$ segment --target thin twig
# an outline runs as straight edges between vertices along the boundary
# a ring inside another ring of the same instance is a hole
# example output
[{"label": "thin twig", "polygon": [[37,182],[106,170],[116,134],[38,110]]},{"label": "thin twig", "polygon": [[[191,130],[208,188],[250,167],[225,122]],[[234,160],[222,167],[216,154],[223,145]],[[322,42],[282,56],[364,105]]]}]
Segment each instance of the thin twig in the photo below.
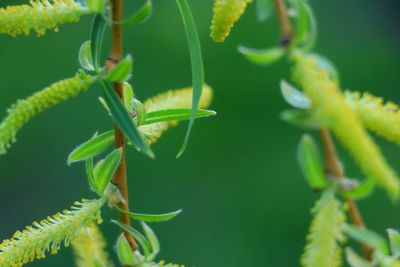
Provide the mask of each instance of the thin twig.
[{"label": "thin twig", "polygon": [[[124,135],[118,127],[114,124],[115,142],[115,148],[123,148],[123,150],[121,162],[114,176],[112,181],[119,189],[125,201],[119,203],[119,208],[125,211],[129,211],[129,201],[126,166],[126,143]],[[110,69],[116,65],[123,57],[123,40],[122,25],[117,23],[112,25],[112,41],[110,54],[106,64],[107,69]],[[112,17],[113,21],[121,21],[123,18],[123,0],[111,0]],[[123,231],[125,236],[133,250],[137,250],[138,246],[133,236],[128,231]],[[114,89],[121,99],[123,99],[123,83],[114,83]],[[129,216],[121,211],[120,216],[121,222],[127,225],[131,224]]]},{"label": "thin twig", "polygon": [[275,5],[279,19],[281,30],[281,36],[280,45],[283,47],[288,47],[290,44],[294,35],[294,34],[290,20],[289,16],[288,15],[287,9],[285,5],[282,0],[274,0]]},{"label": "thin twig", "polygon": [[[342,167],[338,156],[331,136],[329,130],[325,128],[320,128],[320,134],[324,149],[325,167],[325,173],[328,175],[332,175],[336,178],[340,179],[344,179],[346,177]],[[352,221],[354,225],[361,229],[365,229],[365,225],[361,214],[356,203],[350,198],[345,198],[347,204],[349,209],[349,213]],[[363,243],[360,243],[361,249],[365,258],[371,261],[371,256],[373,251],[371,247]]]}]

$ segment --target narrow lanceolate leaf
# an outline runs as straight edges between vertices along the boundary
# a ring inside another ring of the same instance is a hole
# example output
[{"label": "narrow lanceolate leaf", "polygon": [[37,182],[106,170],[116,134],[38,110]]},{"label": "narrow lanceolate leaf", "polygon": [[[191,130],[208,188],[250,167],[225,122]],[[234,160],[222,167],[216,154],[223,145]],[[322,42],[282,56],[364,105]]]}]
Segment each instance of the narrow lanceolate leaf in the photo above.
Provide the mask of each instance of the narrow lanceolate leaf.
[{"label": "narrow lanceolate leaf", "polygon": [[119,261],[122,265],[134,265],[138,263],[138,261],[136,260],[132,249],[124,234],[122,234],[118,237],[116,245],[117,254]]},{"label": "narrow lanceolate leaf", "polygon": [[248,60],[253,63],[261,65],[268,65],[274,63],[280,59],[285,55],[286,51],[285,49],[280,47],[276,47],[264,49],[258,49],[250,48],[243,46],[239,46],[238,49],[239,53],[240,53]]},{"label": "narrow lanceolate leaf", "polygon": [[32,0],[29,4],[10,6],[4,8],[0,8],[0,34],[6,34],[11,36],[15,36],[23,34],[28,36],[32,29],[39,36],[45,34],[46,30],[51,29],[58,31],[58,26],[65,23],[73,23],[78,22],[81,16],[92,12],[90,10],[82,6],[79,2],[72,0]]},{"label": "narrow lanceolate leaf", "polygon": [[[146,118],[143,124],[143,125],[161,122],[175,121],[188,120],[191,118],[191,109],[187,108],[182,108],[180,109],[167,109],[151,112],[146,114]],[[195,118],[197,119],[216,115],[215,111],[199,109],[196,111]]]},{"label": "narrow lanceolate leaf", "polygon": [[119,165],[122,157],[122,148],[119,148],[110,153],[106,158],[98,162],[94,168],[93,172],[94,178],[94,188],[97,193],[101,196],[103,195],[108,185]]},{"label": "narrow lanceolate leaf", "polygon": [[142,222],[142,227],[146,237],[150,244],[151,248],[151,254],[148,256],[147,260],[151,261],[152,260],[157,256],[160,251],[160,245],[157,237],[154,232],[146,223]]},{"label": "narrow lanceolate leaf", "polygon": [[25,230],[21,232],[17,231],[11,239],[4,240],[0,245],[0,266],[20,266],[38,259],[44,258],[47,252],[54,254],[58,252],[62,243],[67,246],[77,237],[90,225],[95,222],[101,222],[100,213],[100,209],[104,202],[103,200],[83,200],[80,202],[75,202],[70,212],[67,210],[62,213],[58,213],[40,222],[34,222],[32,226],[28,226]]},{"label": "narrow lanceolate leaf", "polygon": [[307,109],[311,108],[311,102],[307,96],[292,85],[287,82],[288,81],[282,80],[280,84],[281,93],[283,97],[286,101],[287,102],[294,107],[301,109]]},{"label": "narrow lanceolate leaf", "polygon": [[105,78],[109,81],[114,82],[122,82],[126,80],[129,76],[132,70],[133,62],[132,57],[129,55],[122,60],[112,69],[110,71]]},{"label": "narrow lanceolate leaf", "polygon": [[372,179],[366,179],[359,184],[359,185],[349,190],[343,191],[342,192],[343,195],[350,198],[354,200],[358,200],[363,199],[369,196],[373,191],[375,187],[376,182]]},{"label": "narrow lanceolate leaf", "polygon": [[256,0],[256,12],[258,21],[262,22],[267,20],[272,14],[274,10],[273,0]]},{"label": "narrow lanceolate leaf", "polygon": [[91,50],[93,62],[96,71],[100,72],[101,52],[102,44],[105,30],[107,26],[107,24],[102,14],[96,14],[94,19],[93,22],[91,32]]},{"label": "narrow lanceolate leaf", "polygon": [[252,0],[215,0],[214,2],[212,24],[210,28],[211,30],[211,35],[212,39],[216,42],[223,42],[230,33],[231,30],[234,25],[239,19],[245,11],[246,7]]},{"label": "narrow lanceolate leaf", "polygon": [[114,91],[110,86],[104,82],[101,82],[104,98],[107,104],[110,109],[112,118],[127,138],[143,153],[151,158],[154,158],[154,155],[150,148],[147,144],[138,130],[130,115],[119,98]]},{"label": "narrow lanceolate leaf", "polygon": [[[192,88],[184,88],[182,89],[172,90],[158,95],[149,99],[144,102],[144,107],[147,114],[153,112],[166,109],[179,108],[190,108],[192,101]],[[138,126],[140,131],[146,139],[147,143],[152,144],[156,142],[160,138],[163,133],[171,127],[176,125],[178,121],[164,121],[166,122],[161,122]],[[205,85],[203,88],[198,107],[201,108],[206,108],[210,105],[212,98],[212,90],[209,86]]]},{"label": "narrow lanceolate leaf", "polygon": [[145,4],[134,14],[130,17],[123,21],[118,23],[119,24],[130,25],[134,25],[139,24],[145,22],[151,17],[152,13],[152,2],[151,0],[147,0]]},{"label": "narrow lanceolate leaf", "polygon": [[182,210],[178,210],[173,212],[161,214],[148,214],[138,213],[128,212],[121,210],[120,211],[127,214],[133,219],[141,221],[150,222],[161,222],[168,221],[172,219],[178,215],[182,212]]},{"label": "narrow lanceolate leaf", "polygon": [[400,232],[394,229],[388,229],[387,232],[388,232],[390,248],[391,252],[392,255],[397,258],[400,256]]},{"label": "narrow lanceolate leaf", "polygon": [[365,244],[373,248],[378,250],[385,255],[389,255],[389,249],[386,242],[385,238],[384,238],[377,233],[371,230],[367,229],[362,229],[355,226],[354,225],[346,224],[344,228],[346,234],[352,238],[357,241]]},{"label": "narrow lanceolate leaf", "polygon": [[93,81],[93,77],[90,76],[83,72],[79,72],[74,77],[59,81],[23,100],[19,100],[8,109],[8,114],[0,124],[0,155],[6,153],[6,148],[10,147],[11,143],[15,142],[17,132],[29,121],[34,117],[43,111],[69,99],[78,95],[78,94],[87,90]]},{"label": "narrow lanceolate leaf", "polygon": [[128,111],[132,111],[133,107],[132,101],[134,97],[134,94],[132,86],[127,82],[123,82],[123,94],[124,104],[126,108]]},{"label": "narrow lanceolate leaf", "polygon": [[298,0],[294,0],[296,8],[297,14],[297,27],[296,32],[295,41],[300,48],[304,51],[308,51],[312,49],[316,43],[317,35],[317,24],[315,16],[313,10],[308,1]]},{"label": "narrow lanceolate leaf", "polygon": [[190,55],[192,70],[192,82],[193,86],[192,103],[192,112],[191,117],[186,135],[182,146],[177,156],[180,157],[184,152],[186,148],[190,135],[194,123],[196,111],[198,107],[204,83],[204,72],[202,55],[201,50],[200,42],[195,22],[190,8],[186,0],[176,0],[184,24]]},{"label": "narrow lanceolate leaf", "polygon": [[91,41],[85,41],[81,46],[79,52],[79,60],[81,67],[85,69],[85,70],[92,71],[94,70],[92,55],[91,50]]},{"label": "narrow lanceolate leaf", "polygon": [[301,139],[298,150],[298,160],[300,164],[301,169],[307,181],[312,189],[323,189],[327,184],[327,179],[324,174],[322,161],[321,161],[319,153],[318,148],[313,138],[309,135],[305,134]]},{"label": "narrow lanceolate leaf", "polygon": [[344,240],[343,229],[343,224],[345,220],[345,216],[342,209],[342,205],[335,197],[333,190],[327,189],[329,190],[324,191],[320,200],[318,200],[312,211],[314,217],[310,227],[304,252],[301,259],[301,265],[305,267],[337,267],[341,265],[341,253],[339,243]]},{"label": "narrow lanceolate leaf", "polygon": [[396,174],[390,167],[382,155],[379,148],[373,141],[363,127],[359,118],[347,102],[336,82],[332,81],[327,72],[317,67],[315,58],[311,56],[298,55],[294,72],[294,76],[296,80],[310,99],[312,103],[312,111],[315,118],[319,120],[322,125],[331,129],[345,147],[350,153],[361,168],[361,169],[366,176],[375,180],[377,184],[386,189],[392,197],[398,197],[400,192],[400,185],[399,180]]},{"label": "narrow lanceolate leaf", "polygon": [[142,235],[139,231],[134,228],[123,223],[115,220],[111,220],[111,222],[117,225],[122,229],[132,234],[139,244],[143,251],[146,258],[151,254],[151,245],[148,239]]},{"label": "narrow lanceolate leaf", "polygon": [[90,266],[94,267],[98,264],[103,267],[110,267],[114,266],[109,257],[106,246],[106,242],[104,237],[99,228],[96,224],[93,223],[81,231],[80,235],[72,241],[72,247],[74,252],[76,265],[78,267],[86,267]]},{"label": "narrow lanceolate leaf", "polygon": [[371,131],[381,136],[390,141],[392,141],[400,145],[400,110],[399,106],[391,102],[385,102],[382,98],[374,96],[368,93],[350,92],[346,92],[345,95],[347,101],[357,114],[363,125]]},{"label": "narrow lanceolate leaf", "polygon": [[113,144],[114,140],[114,131],[108,131],[98,135],[97,135],[91,139],[80,145],[71,152],[68,158],[68,164],[88,159],[93,157],[99,154],[105,150]]}]

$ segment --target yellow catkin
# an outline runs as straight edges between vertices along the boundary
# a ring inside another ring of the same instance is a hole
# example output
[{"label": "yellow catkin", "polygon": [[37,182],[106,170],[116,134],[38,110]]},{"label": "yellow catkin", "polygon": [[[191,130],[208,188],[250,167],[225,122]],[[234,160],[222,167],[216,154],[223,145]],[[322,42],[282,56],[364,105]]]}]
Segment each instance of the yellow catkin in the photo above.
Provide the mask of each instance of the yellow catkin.
[{"label": "yellow catkin", "polygon": [[397,176],[381,154],[380,150],[363,127],[359,119],[346,100],[337,84],[331,80],[326,72],[316,67],[316,60],[313,56],[298,55],[294,69],[294,78],[304,90],[305,94],[312,100],[312,111],[322,125],[331,129],[345,147],[350,153],[358,164],[365,175],[373,179],[390,193],[392,197],[396,198],[399,194],[400,185]]},{"label": "yellow catkin", "polygon": [[4,240],[0,245],[0,266],[7,266],[18,267],[37,259],[45,258],[45,253],[48,252],[54,254],[58,252],[62,243],[66,246],[69,246],[70,242],[82,233],[82,230],[94,222],[101,223],[100,210],[105,201],[101,200],[83,200],[80,202],[75,202],[71,210],[67,210],[49,217],[41,222],[34,222],[32,226],[28,226],[23,232],[17,231],[11,239]]},{"label": "yellow catkin", "polygon": [[384,103],[383,99],[379,97],[376,97],[368,93],[350,92],[345,92],[346,99],[358,116],[364,126],[373,132],[383,137],[400,145],[400,111],[399,106],[391,102]]},{"label": "yellow catkin", "polygon": [[215,0],[213,9],[213,13],[212,24],[210,28],[211,30],[211,35],[212,39],[216,42],[223,42],[229,34],[231,30],[234,25],[239,19],[245,11],[246,7],[252,0]]},{"label": "yellow catkin", "polygon": [[96,266],[96,263],[100,263],[104,267],[114,267],[113,263],[109,260],[109,256],[106,250],[106,242],[100,230],[96,224],[93,223],[86,228],[87,229],[82,230],[80,234],[77,238],[73,240],[72,245],[75,256],[76,266],[79,267],[87,267]]},{"label": "yellow catkin", "polygon": [[53,29],[58,32],[58,26],[64,23],[71,23],[78,22],[80,17],[81,16],[90,12],[90,11],[79,3],[73,0],[31,0],[28,4],[12,6],[8,6],[0,9],[0,34],[6,34],[11,36],[24,35],[29,35],[31,30],[35,31],[38,36],[44,35],[47,29]]},{"label": "yellow catkin", "polygon": [[15,140],[17,132],[31,119],[41,112],[68,99],[76,96],[80,93],[87,90],[93,81],[93,77],[83,72],[80,72],[73,77],[57,82],[46,88],[36,93],[24,100],[20,100],[8,109],[8,115],[0,124],[0,155],[6,153],[6,150]]},{"label": "yellow catkin", "polygon": [[[144,105],[146,112],[154,111],[171,108],[191,108],[192,102],[192,88],[183,88],[185,89],[180,89],[168,91],[151,98],[145,101]],[[177,123],[175,120],[170,122],[162,122],[139,126],[139,129],[149,144],[153,144],[160,138],[163,133],[171,127],[176,125]],[[205,85],[203,88],[201,97],[199,103],[198,108],[206,108],[210,105],[212,98],[212,90],[209,86]]]},{"label": "yellow catkin", "polygon": [[304,267],[337,267],[341,265],[341,250],[338,243],[344,241],[343,228],[343,224],[345,221],[345,216],[340,202],[335,198],[333,190],[329,189],[323,193],[320,200],[318,200],[315,206],[312,210],[314,217],[310,227],[304,252],[301,259],[301,265]]}]

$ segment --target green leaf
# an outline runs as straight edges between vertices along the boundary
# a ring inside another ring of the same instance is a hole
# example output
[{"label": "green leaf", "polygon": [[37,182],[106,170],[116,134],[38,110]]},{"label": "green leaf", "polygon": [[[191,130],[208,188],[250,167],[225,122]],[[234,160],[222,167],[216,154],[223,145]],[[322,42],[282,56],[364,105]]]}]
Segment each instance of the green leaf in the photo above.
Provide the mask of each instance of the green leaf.
[{"label": "green leaf", "polygon": [[295,7],[296,11],[296,19],[297,17],[296,24],[296,30],[295,41],[300,44],[301,44],[307,39],[309,32],[308,33],[310,26],[310,19],[307,8],[306,9],[306,4],[304,0],[291,0],[291,1]]},{"label": "green leaf", "polygon": [[129,25],[134,25],[145,22],[146,21],[151,17],[152,13],[152,1],[150,0],[148,0],[137,12],[127,19],[122,22],[122,24]]},{"label": "green leaf", "polygon": [[135,257],[133,252],[129,244],[124,235],[125,234],[121,234],[118,238],[116,243],[117,255],[119,260],[122,265],[134,265],[138,263],[138,261],[135,261]]},{"label": "green leaf", "polygon": [[372,267],[372,264],[367,261],[357,254],[350,248],[346,248],[346,257],[347,261],[351,267]]},{"label": "green leaf", "polygon": [[99,97],[98,98],[98,99],[101,105],[110,113],[110,110],[107,104],[104,99],[105,98]]},{"label": "green leaf", "polygon": [[103,12],[105,8],[105,1],[103,0],[86,0],[86,3],[88,7],[91,11],[99,13],[103,13]]},{"label": "green leaf", "polygon": [[314,119],[313,119],[312,115],[313,114],[306,110],[285,110],[280,114],[280,118],[284,121],[295,126],[303,128],[313,130],[321,128],[319,122]]},{"label": "green leaf", "polygon": [[138,100],[134,98],[131,101],[133,108],[136,113],[136,117],[137,123],[138,126],[142,125],[145,121],[147,117],[147,114],[144,105]]},{"label": "green leaf", "polygon": [[71,152],[69,156],[67,162],[69,166],[72,163],[88,159],[93,157],[99,154],[108,148],[114,141],[114,131],[108,131],[94,137],[86,142],[80,145]]},{"label": "green leaf", "polygon": [[199,102],[204,82],[204,72],[202,56],[200,42],[195,22],[190,8],[186,0],[176,0],[180,13],[182,17],[185,28],[188,45],[190,54],[192,70],[193,91],[192,104],[192,110],[191,117],[186,135],[182,146],[177,156],[180,157],[184,152],[186,148],[195,119],[196,112]]},{"label": "green leaf", "polygon": [[108,84],[101,80],[102,89],[104,96],[105,101],[110,109],[112,118],[127,138],[143,153],[151,158],[154,158],[154,155],[152,151],[141,135],[131,117],[119,98],[114,91]]},{"label": "green leaf", "polygon": [[272,14],[274,10],[273,0],[257,0],[256,3],[256,13],[258,21],[262,22],[267,20]]},{"label": "green leaf", "polygon": [[98,162],[94,168],[95,189],[97,193],[101,196],[103,195],[108,185],[119,165],[122,157],[122,148],[117,148],[119,149],[116,149],[112,152],[104,159]]},{"label": "green leaf", "polygon": [[132,111],[133,107],[133,105],[131,101],[134,97],[133,89],[131,85],[127,82],[123,82],[124,103],[126,108],[128,111]]},{"label": "green leaf", "polygon": [[399,258],[400,256],[400,232],[394,229],[388,229],[387,231],[388,233],[390,249],[392,254],[395,258]]},{"label": "green leaf", "polygon": [[101,71],[100,70],[101,50],[104,34],[107,24],[102,15],[102,14],[97,13],[99,14],[96,14],[92,25],[91,36],[91,50],[94,67],[97,72]]},{"label": "green leaf", "polygon": [[[147,113],[146,119],[144,123],[143,122],[144,125],[149,124],[160,122],[170,121],[183,120],[187,120],[191,118],[191,109],[186,108],[182,108],[180,109],[166,109]],[[195,119],[200,118],[207,117],[216,115],[215,111],[200,109],[196,110]]]},{"label": "green leaf", "polygon": [[265,49],[256,49],[250,48],[243,46],[239,46],[238,48],[238,52],[242,54],[246,59],[253,63],[261,65],[268,65],[274,63],[280,59],[285,55],[286,51],[286,49],[280,47],[276,47]]},{"label": "green leaf", "polygon": [[280,85],[281,92],[283,97],[286,101],[287,102],[294,107],[301,109],[309,109],[311,106],[311,102],[309,98],[299,90],[295,87],[284,80],[281,80]]},{"label": "green leaf", "polygon": [[388,255],[389,251],[388,246],[385,239],[377,233],[372,231],[373,230],[366,229],[362,229],[352,225],[347,224],[346,223],[344,228],[346,234],[355,240],[361,243],[363,243],[373,248],[378,250],[384,254],[384,255]]},{"label": "green leaf", "polygon": [[122,60],[112,69],[110,71],[105,78],[107,80],[113,82],[122,82],[126,80],[129,77],[132,70],[133,64],[132,56],[128,55]]},{"label": "green leaf", "polygon": [[182,210],[181,209],[173,212],[162,214],[150,214],[136,213],[124,211],[120,209],[119,208],[120,211],[128,215],[133,219],[141,221],[150,222],[161,222],[168,221],[172,219],[182,212]]},{"label": "green leaf", "polygon": [[309,134],[304,134],[301,139],[298,150],[298,158],[300,165],[302,171],[304,176],[312,189],[321,189],[325,188],[327,184],[327,180],[324,174],[323,167],[320,157],[319,153],[318,148],[313,138]]},{"label": "green leaf", "polygon": [[88,180],[90,186],[92,190],[96,192],[96,187],[94,173],[94,167],[93,158],[90,158],[85,161],[85,167],[86,173]]},{"label": "green leaf", "polygon": [[94,71],[93,61],[92,57],[91,48],[91,41],[85,41],[81,46],[79,52],[79,61],[82,68],[89,71]]},{"label": "green leaf", "polygon": [[148,257],[147,260],[151,261],[152,260],[157,256],[160,251],[160,245],[157,237],[153,231],[146,223],[142,222],[141,222],[145,235],[149,241],[149,242],[151,246],[151,253]]},{"label": "green leaf", "polygon": [[316,42],[317,38],[317,30],[318,32],[317,22],[313,10],[309,4],[304,1],[298,0],[299,5],[298,14],[299,16],[297,30],[300,32],[296,38],[296,43],[298,43],[303,51],[310,51],[314,46]]},{"label": "green leaf", "polygon": [[111,222],[117,225],[124,230],[132,234],[133,236],[137,241],[143,250],[146,259],[148,258],[151,252],[151,245],[149,241],[138,231],[134,228],[125,224],[115,220],[111,220]]},{"label": "green leaf", "polygon": [[341,193],[345,196],[355,200],[360,200],[365,198],[370,195],[373,191],[375,187],[376,182],[372,179],[368,178],[363,181],[357,186],[356,187],[346,191],[344,191]]}]

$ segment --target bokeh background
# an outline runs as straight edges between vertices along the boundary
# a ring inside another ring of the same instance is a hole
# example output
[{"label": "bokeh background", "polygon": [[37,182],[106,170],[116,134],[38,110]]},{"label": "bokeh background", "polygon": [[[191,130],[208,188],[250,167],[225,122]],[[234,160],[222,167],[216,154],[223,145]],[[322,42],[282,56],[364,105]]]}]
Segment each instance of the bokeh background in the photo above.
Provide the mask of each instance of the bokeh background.
[{"label": "bokeh background", "polygon": [[[213,43],[209,37],[212,0],[190,1],[200,32],[204,57],[207,82],[215,89],[215,99],[212,106],[218,113],[218,117],[196,121],[188,150],[180,160],[174,159],[186,131],[186,123],[168,132],[154,147],[158,159],[150,160],[132,150],[128,152],[129,185],[132,210],[149,213],[166,212],[182,208],[184,212],[171,222],[152,225],[161,240],[162,250],[160,258],[192,266],[216,267],[273,266],[297,266],[311,217],[309,211],[318,195],[312,192],[303,179],[296,161],[296,148],[303,131],[286,124],[279,119],[279,113],[288,107],[280,95],[278,84],[282,78],[289,78],[289,65],[286,59],[267,67],[254,66],[237,53],[238,44],[261,48],[275,45],[280,37],[276,15],[263,24],[255,20],[255,6],[251,5],[226,42],[222,45]],[[0,240],[11,236],[13,232],[37,220],[70,206],[75,199],[95,197],[88,189],[83,164],[66,165],[67,154],[77,145],[95,132],[110,129],[111,122],[97,100],[99,88],[94,86],[89,92],[49,110],[28,123],[18,135],[18,141],[5,156],[0,157]],[[316,50],[334,61],[340,71],[343,87],[358,90],[368,90],[400,104],[400,33],[400,2],[396,0],[341,0],[337,1],[312,1],[319,23],[319,38]],[[91,18],[87,17],[78,24],[61,26],[59,34],[52,32],[41,38],[0,36],[0,113],[2,118],[7,108],[18,98],[23,98],[53,82],[74,74],[78,68],[77,53],[81,43],[89,38]],[[183,87],[191,83],[190,63],[181,19],[174,0],[154,0],[154,15],[148,23],[125,29],[125,51],[133,54],[135,61],[133,80],[137,96],[142,100],[167,89]],[[394,205],[381,190],[376,190],[372,197],[359,203],[368,226],[382,233],[389,227],[400,228],[399,206]],[[72,251],[64,248],[61,253],[27,266],[73,266]],[[376,138],[382,146],[385,154],[394,167],[400,172],[399,147]],[[109,240],[108,246],[111,252],[118,230],[109,222],[110,212],[105,209],[103,228]],[[346,153],[340,150],[349,177],[363,177]],[[141,1],[126,1],[127,14],[131,13]],[[25,1],[2,1],[1,6]]]}]

